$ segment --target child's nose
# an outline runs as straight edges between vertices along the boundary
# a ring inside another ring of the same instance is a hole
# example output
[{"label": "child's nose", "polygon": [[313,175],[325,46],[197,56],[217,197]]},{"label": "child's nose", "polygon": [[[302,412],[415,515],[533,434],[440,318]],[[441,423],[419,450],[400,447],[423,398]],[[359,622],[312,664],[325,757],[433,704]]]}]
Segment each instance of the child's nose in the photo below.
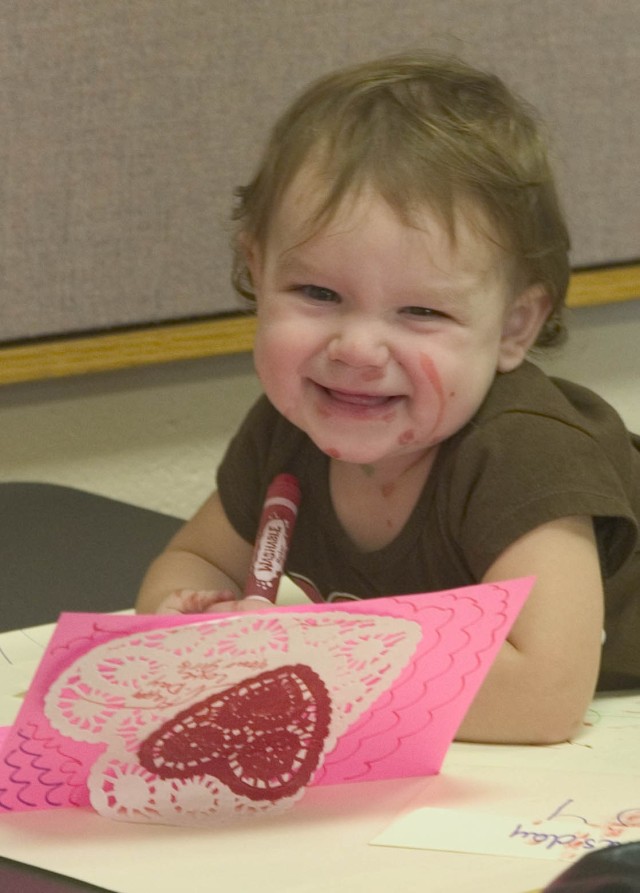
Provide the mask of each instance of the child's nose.
[{"label": "child's nose", "polygon": [[343,363],[357,368],[366,367],[381,367],[387,362],[389,354],[387,345],[381,332],[376,328],[356,323],[350,323],[342,326],[329,343],[328,353],[330,360]]}]

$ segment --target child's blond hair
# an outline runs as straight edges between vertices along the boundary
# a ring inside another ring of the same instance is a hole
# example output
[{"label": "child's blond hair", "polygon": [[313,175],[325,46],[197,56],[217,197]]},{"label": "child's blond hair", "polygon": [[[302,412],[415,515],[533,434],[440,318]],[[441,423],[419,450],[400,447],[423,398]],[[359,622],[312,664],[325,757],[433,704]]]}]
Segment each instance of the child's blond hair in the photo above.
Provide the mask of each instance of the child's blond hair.
[{"label": "child's blond hair", "polygon": [[233,216],[238,226],[233,279],[238,292],[253,299],[252,288],[241,246],[248,241],[264,246],[272,214],[295,176],[311,161],[323,194],[320,202],[311,203],[310,225],[319,226],[330,219],[346,196],[371,185],[403,219],[411,221],[412,213],[426,205],[442,218],[455,239],[455,212],[466,203],[480,210],[491,226],[490,236],[514,258],[519,284],[541,283],[548,292],[554,307],[536,342],[538,348],[558,343],[564,338],[562,311],[570,273],[568,257],[569,237],[535,113],[497,78],[452,58],[418,53],[387,58],[343,69],[318,80],[302,93],[276,123],[253,182],[237,190],[238,202]]}]

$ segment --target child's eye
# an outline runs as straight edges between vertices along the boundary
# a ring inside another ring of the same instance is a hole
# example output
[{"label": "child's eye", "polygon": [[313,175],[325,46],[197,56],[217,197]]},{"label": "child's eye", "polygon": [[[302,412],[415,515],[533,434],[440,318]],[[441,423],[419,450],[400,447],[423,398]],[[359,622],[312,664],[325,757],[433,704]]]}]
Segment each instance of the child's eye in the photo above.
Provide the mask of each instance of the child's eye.
[{"label": "child's eye", "polygon": [[328,288],[314,285],[305,285],[299,289],[304,295],[315,301],[322,302],[336,302],[340,299],[336,292]]},{"label": "child's eye", "polygon": [[402,313],[412,318],[429,320],[430,319],[439,319],[448,317],[445,313],[426,306],[409,306],[402,309]]}]

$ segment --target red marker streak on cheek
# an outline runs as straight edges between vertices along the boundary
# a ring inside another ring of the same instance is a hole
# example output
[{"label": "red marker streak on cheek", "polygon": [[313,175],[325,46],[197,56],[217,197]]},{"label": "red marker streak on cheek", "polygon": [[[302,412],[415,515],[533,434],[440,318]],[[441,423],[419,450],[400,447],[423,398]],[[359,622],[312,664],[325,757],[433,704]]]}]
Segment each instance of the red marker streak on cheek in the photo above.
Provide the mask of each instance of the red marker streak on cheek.
[{"label": "red marker streak on cheek", "polygon": [[332,458],[336,459],[340,459],[340,453],[337,449],[333,448],[327,448],[323,451]]},{"label": "red marker streak on cheek", "polygon": [[425,354],[420,354],[420,365],[433,389],[436,395],[438,402],[438,410],[436,420],[433,427],[434,433],[439,426],[445,409],[445,399],[444,392],[441,380],[437,370],[431,359]]}]

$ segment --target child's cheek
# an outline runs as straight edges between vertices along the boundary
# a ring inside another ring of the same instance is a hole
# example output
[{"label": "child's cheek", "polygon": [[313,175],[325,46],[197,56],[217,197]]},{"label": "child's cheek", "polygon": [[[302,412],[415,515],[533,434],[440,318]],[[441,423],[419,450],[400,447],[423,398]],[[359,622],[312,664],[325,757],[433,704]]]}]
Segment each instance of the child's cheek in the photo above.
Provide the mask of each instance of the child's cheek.
[{"label": "child's cheek", "polygon": [[254,349],[254,366],[260,381],[265,391],[272,401],[277,403],[279,394],[283,388],[283,382],[287,380],[282,371],[281,353],[274,349],[269,338],[256,338]]},{"label": "child's cheek", "polygon": [[283,349],[279,342],[267,337],[257,337],[254,346],[253,360],[255,369],[264,391],[270,401],[281,414],[295,424],[298,423],[297,414],[300,406],[299,379],[293,372],[290,362],[290,353]]},{"label": "child's cheek", "polygon": [[269,375],[274,370],[279,370],[282,364],[282,357],[288,355],[281,350],[282,341],[280,334],[280,327],[270,324],[259,324],[254,343],[254,364],[259,375]]}]

